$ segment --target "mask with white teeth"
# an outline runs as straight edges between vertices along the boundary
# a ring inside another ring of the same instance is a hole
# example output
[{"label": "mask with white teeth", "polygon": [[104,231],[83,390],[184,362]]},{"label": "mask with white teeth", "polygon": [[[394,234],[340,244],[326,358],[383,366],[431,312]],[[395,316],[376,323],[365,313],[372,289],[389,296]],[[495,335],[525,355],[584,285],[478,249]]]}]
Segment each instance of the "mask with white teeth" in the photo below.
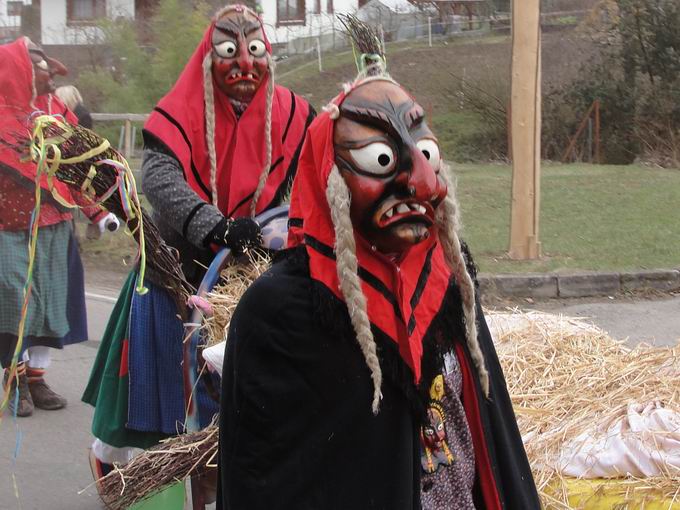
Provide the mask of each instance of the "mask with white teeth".
[{"label": "mask with white teeth", "polygon": [[268,74],[270,53],[261,24],[255,14],[244,8],[237,7],[227,11],[216,21],[212,37],[212,74],[216,87],[228,96],[238,109],[238,105],[246,105],[250,102]]},{"label": "mask with white teeth", "polygon": [[391,80],[370,80],[353,89],[339,106],[339,116],[334,127],[335,162],[351,193],[350,215],[354,228],[381,253],[397,256],[431,236],[435,227],[435,211],[446,195],[447,189],[445,182],[439,175],[441,164],[438,142],[425,122],[424,111],[405,90]]}]

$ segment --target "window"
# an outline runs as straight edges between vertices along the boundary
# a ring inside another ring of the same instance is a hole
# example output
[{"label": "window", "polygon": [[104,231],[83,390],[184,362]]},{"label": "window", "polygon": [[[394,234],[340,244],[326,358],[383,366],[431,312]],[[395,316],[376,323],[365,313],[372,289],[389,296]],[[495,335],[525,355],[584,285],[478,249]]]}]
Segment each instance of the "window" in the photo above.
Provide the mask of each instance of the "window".
[{"label": "window", "polygon": [[106,13],[106,0],[67,0],[67,18],[69,24],[85,24],[94,22],[96,19],[105,17]]},{"label": "window", "polygon": [[305,25],[305,0],[277,0],[277,25]]},{"label": "window", "polygon": [[321,0],[315,0],[315,5],[314,14],[321,14]]},{"label": "window", "polygon": [[21,16],[22,13],[23,3],[22,1],[7,1],[7,16]]},{"label": "window", "polygon": [[328,14],[332,14],[334,11],[334,9],[333,0],[327,0],[326,6],[326,10]]}]

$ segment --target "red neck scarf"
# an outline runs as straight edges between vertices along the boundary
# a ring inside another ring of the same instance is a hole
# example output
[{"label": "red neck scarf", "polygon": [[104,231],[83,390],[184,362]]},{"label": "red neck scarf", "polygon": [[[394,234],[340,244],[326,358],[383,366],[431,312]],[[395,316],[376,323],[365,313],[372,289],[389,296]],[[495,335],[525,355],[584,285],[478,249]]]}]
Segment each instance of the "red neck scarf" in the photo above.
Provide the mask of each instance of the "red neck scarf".
[{"label": "red neck scarf", "polygon": [[[78,122],[57,97],[48,94],[33,98],[34,83],[33,65],[28,50],[25,38],[20,38],[10,44],[0,45],[0,139],[11,144],[21,143],[31,136],[32,124],[30,115],[36,111],[63,115],[71,124]],[[31,181],[35,180],[37,168],[35,163],[29,161],[23,162],[15,151],[0,144],[0,163],[15,170],[19,175]],[[55,180],[53,184],[55,190],[67,201],[75,203],[67,186]],[[41,181],[42,189],[48,189],[46,175]]]},{"label": "red neck scarf", "polygon": [[[237,118],[227,96],[214,85],[216,174],[218,209],[228,217],[249,216],[251,199],[266,161],[265,123],[267,82],[272,77],[268,76],[260,86],[253,99],[241,117]],[[204,201],[211,202],[210,163],[206,136],[204,90],[202,61],[212,50],[213,21],[204,34],[203,38],[172,89],[158,104],[145,125],[145,129],[155,136],[171,149],[182,165],[187,183]],[[274,90],[271,127],[272,153],[271,171],[256,209],[258,213],[268,208],[285,190],[281,189],[287,181],[291,163],[295,159],[308,124],[309,104],[283,87],[276,86]],[[270,43],[265,40],[267,51],[271,53]]]},{"label": "red neck scarf", "polygon": [[[359,269],[363,292],[367,299],[368,316],[370,321],[397,343],[401,357],[411,369],[416,383],[420,381],[423,338],[442,305],[451,273],[444,259],[443,252],[436,235],[414,246],[394,262],[387,257],[371,249],[371,245],[355,231]],[[339,285],[334,251],[335,235],[326,193],[328,177],[334,165],[333,130],[334,124],[328,113],[323,113],[311,124],[301,155],[291,197],[289,248],[303,243],[309,256],[310,276],[323,284],[340,299],[344,300]],[[344,98],[342,94],[333,101],[339,106]]]}]

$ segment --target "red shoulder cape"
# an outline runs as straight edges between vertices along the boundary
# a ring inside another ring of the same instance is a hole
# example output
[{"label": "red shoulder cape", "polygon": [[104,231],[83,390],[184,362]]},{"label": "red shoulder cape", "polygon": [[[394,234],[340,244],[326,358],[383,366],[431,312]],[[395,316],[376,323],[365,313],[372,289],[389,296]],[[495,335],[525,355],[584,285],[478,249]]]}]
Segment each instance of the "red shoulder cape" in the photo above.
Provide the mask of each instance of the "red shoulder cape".
[{"label": "red shoulder cape", "polygon": [[[248,216],[251,199],[266,161],[265,132],[265,115],[267,82],[263,82],[245,112],[238,119],[227,97],[214,85],[215,131],[218,207],[223,214],[230,217]],[[157,105],[145,125],[145,129],[165,144],[174,154],[182,165],[187,183],[204,200],[211,202],[210,175],[210,163],[206,138],[203,71],[202,66],[203,59],[211,50],[211,40],[214,27],[213,21],[172,89]],[[272,105],[272,157],[271,172],[257,206],[257,212],[265,211],[279,194],[280,187],[287,181],[287,171],[295,158],[308,123],[310,108],[308,103],[283,87],[276,86]],[[269,43],[265,41],[269,52]]]},{"label": "red shoulder cape", "polygon": [[[444,259],[443,251],[436,235],[413,247],[395,263],[371,249],[370,244],[355,231],[355,235],[362,288],[367,300],[369,320],[398,344],[400,355],[411,369],[417,384],[421,374],[422,341],[432,321],[442,305],[451,273]],[[333,132],[334,123],[327,112],[317,117],[310,127],[303,147],[291,197],[289,247],[304,244],[310,257],[310,273],[312,278],[322,283],[341,299],[334,251],[335,235],[326,193],[328,177],[334,165]],[[341,94],[333,101],[339,105],[345,97]]]}]

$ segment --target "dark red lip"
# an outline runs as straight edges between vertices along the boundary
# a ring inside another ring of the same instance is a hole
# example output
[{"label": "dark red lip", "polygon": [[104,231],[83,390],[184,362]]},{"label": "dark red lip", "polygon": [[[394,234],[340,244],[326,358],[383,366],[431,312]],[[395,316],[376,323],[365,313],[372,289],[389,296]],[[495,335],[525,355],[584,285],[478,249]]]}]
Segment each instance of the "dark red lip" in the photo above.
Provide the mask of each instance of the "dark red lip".
[{"label": "dark red lip", "polygon": [[225,82],[230,85],[243,82],[257,84],[259,81],[259,77],[254,74],[249,75],[234,76],[230,76],[226,78]]},{"label": "dark red lip", "polygon": [[408,223],[420,223],[428,227],[432,226],[433,222],[428,218],[421,214],[415,214],[405,215],[387,222],[382,225],[383,228],[388,228]]}]

